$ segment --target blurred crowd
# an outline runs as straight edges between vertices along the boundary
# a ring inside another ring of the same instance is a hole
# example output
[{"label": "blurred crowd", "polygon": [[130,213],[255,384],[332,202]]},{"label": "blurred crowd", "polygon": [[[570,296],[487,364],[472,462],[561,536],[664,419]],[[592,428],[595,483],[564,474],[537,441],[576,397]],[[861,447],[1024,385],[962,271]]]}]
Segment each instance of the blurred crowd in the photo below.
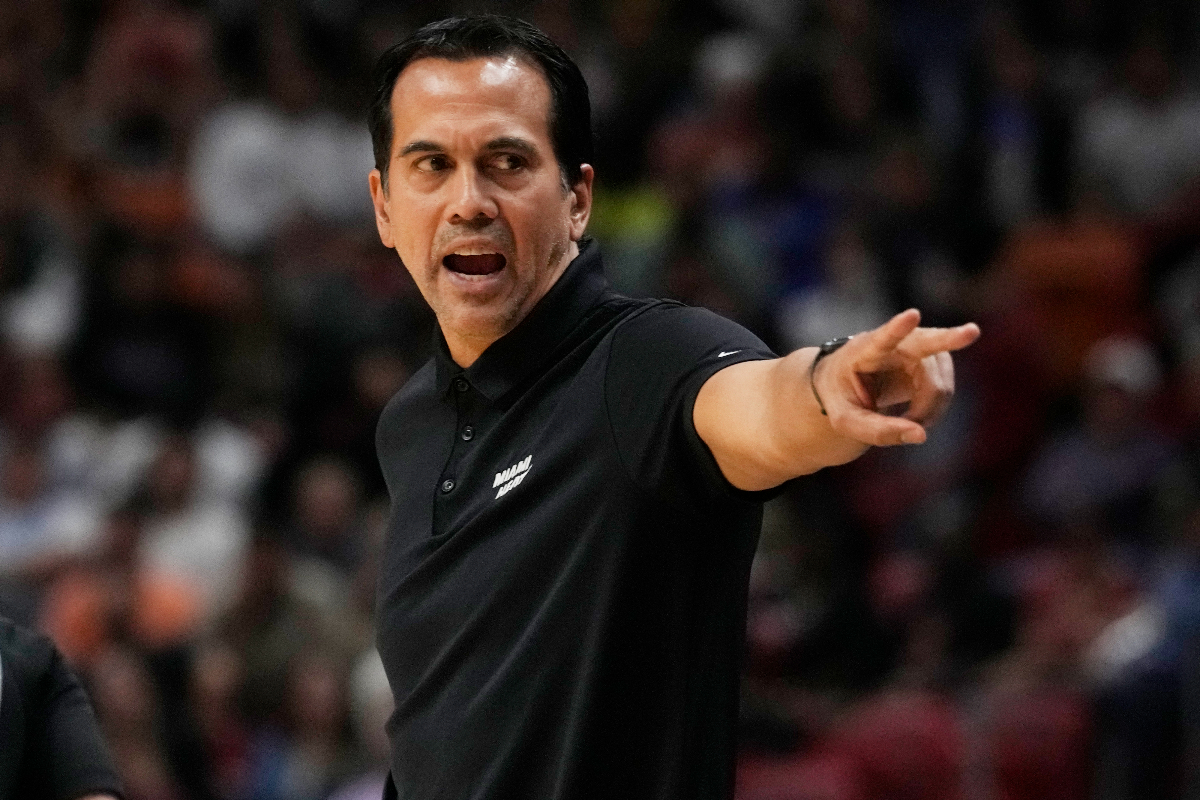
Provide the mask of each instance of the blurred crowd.
[{"label": "blurred crowd", "polygon": [[749,326],[780,352],[867,328],[914,304],[929,325],[979,321],[985,336],[957,360],[959,396],[925,447],[873,451],[855,463],[793,482],[768,508],[750,591],[738,800],[1183,798],[1200,792],[1200,35],[1200,8],[1186,0],[513,0],[485,3],[360,0],[8,0],[0,11],[0,613],[48,632],[84,679],[133,800],[375,800],[384,782],[390,695],[371,641],[375,575],[388,504],[372,447],[379,410],[429,354],[432,317],[396,258],[378,243],[366,186],[372,157],[364,112],[373,57],[420,24],[456,11],[501,11],[531,19],[575,57],[592,86],[598,182],[591,230],[619,289],[707,306]]}]

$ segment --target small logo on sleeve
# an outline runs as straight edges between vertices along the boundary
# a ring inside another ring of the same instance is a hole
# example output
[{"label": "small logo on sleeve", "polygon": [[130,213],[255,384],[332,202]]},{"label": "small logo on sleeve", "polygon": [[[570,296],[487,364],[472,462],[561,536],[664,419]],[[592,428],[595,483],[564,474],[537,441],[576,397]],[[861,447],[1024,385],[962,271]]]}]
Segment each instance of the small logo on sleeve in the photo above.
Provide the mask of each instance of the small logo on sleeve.
[{"label": "small logo on sleeve", "polygon": [[741,350],[735,350],[733,351],[723,351],[718,354],[717,358],[722,358],[741,352]]},{"label": "small logo on sleeve", "polygon": [[498,488],[496,499],[506,494],[518,485],[529,472],[532,461],[532,455],[528,455],[519,462],[500,472],[496,473],[493,488]]}]

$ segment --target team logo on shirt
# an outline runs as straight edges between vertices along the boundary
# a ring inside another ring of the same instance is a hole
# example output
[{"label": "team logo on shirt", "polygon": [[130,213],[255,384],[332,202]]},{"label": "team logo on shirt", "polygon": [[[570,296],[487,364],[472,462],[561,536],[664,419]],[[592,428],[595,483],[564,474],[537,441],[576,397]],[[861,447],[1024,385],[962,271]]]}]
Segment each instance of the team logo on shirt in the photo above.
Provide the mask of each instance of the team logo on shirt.
[{"label": "team logo on shirt", "polygon": [[528,455],[519,462],[500,472],[496,473],[493,488],[498,488],[496,499],[506,494],[518,485],[525,477],[530,469],[532,461],[532,455]]}]

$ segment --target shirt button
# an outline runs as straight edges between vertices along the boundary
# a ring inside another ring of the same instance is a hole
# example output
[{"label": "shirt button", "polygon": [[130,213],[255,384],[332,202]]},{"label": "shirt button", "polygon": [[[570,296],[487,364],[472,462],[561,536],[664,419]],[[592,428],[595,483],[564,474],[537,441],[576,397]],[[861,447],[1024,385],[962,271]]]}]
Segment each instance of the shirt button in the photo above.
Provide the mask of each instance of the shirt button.
[{"label": "shirt button", "polygon": [[442,482],[440,489],[441,488],[442,493],[450,493],[455,488],[456,484],[453,479],[447,479]]},{"label": "shirt button", "polygon": [[461,438],[465,441],[469,441],[473,439],[474,435],[474,430],[472,426],[469,425],[464,427],[461,433]]},{"label": "shirt button", "polygon": [[469,388],[469,383],[465,378],[459,377],[454,380],[453,385],[456,391],[461,393],[466,392]]}]

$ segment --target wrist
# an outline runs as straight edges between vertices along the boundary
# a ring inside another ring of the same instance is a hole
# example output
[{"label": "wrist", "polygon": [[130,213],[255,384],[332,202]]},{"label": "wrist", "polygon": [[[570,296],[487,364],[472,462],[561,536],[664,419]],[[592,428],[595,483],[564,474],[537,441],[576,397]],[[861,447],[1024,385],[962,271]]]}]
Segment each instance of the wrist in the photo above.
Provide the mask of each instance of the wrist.
[{"label": "wrist", "polygon": [[817,389],[815,379],[817,366],[823,359],[843,346],[851,340],[852,336],[844,336],[827,341],[820,346],[808,370],[810,388],[822,416],[828,416],[824,403]]}]

